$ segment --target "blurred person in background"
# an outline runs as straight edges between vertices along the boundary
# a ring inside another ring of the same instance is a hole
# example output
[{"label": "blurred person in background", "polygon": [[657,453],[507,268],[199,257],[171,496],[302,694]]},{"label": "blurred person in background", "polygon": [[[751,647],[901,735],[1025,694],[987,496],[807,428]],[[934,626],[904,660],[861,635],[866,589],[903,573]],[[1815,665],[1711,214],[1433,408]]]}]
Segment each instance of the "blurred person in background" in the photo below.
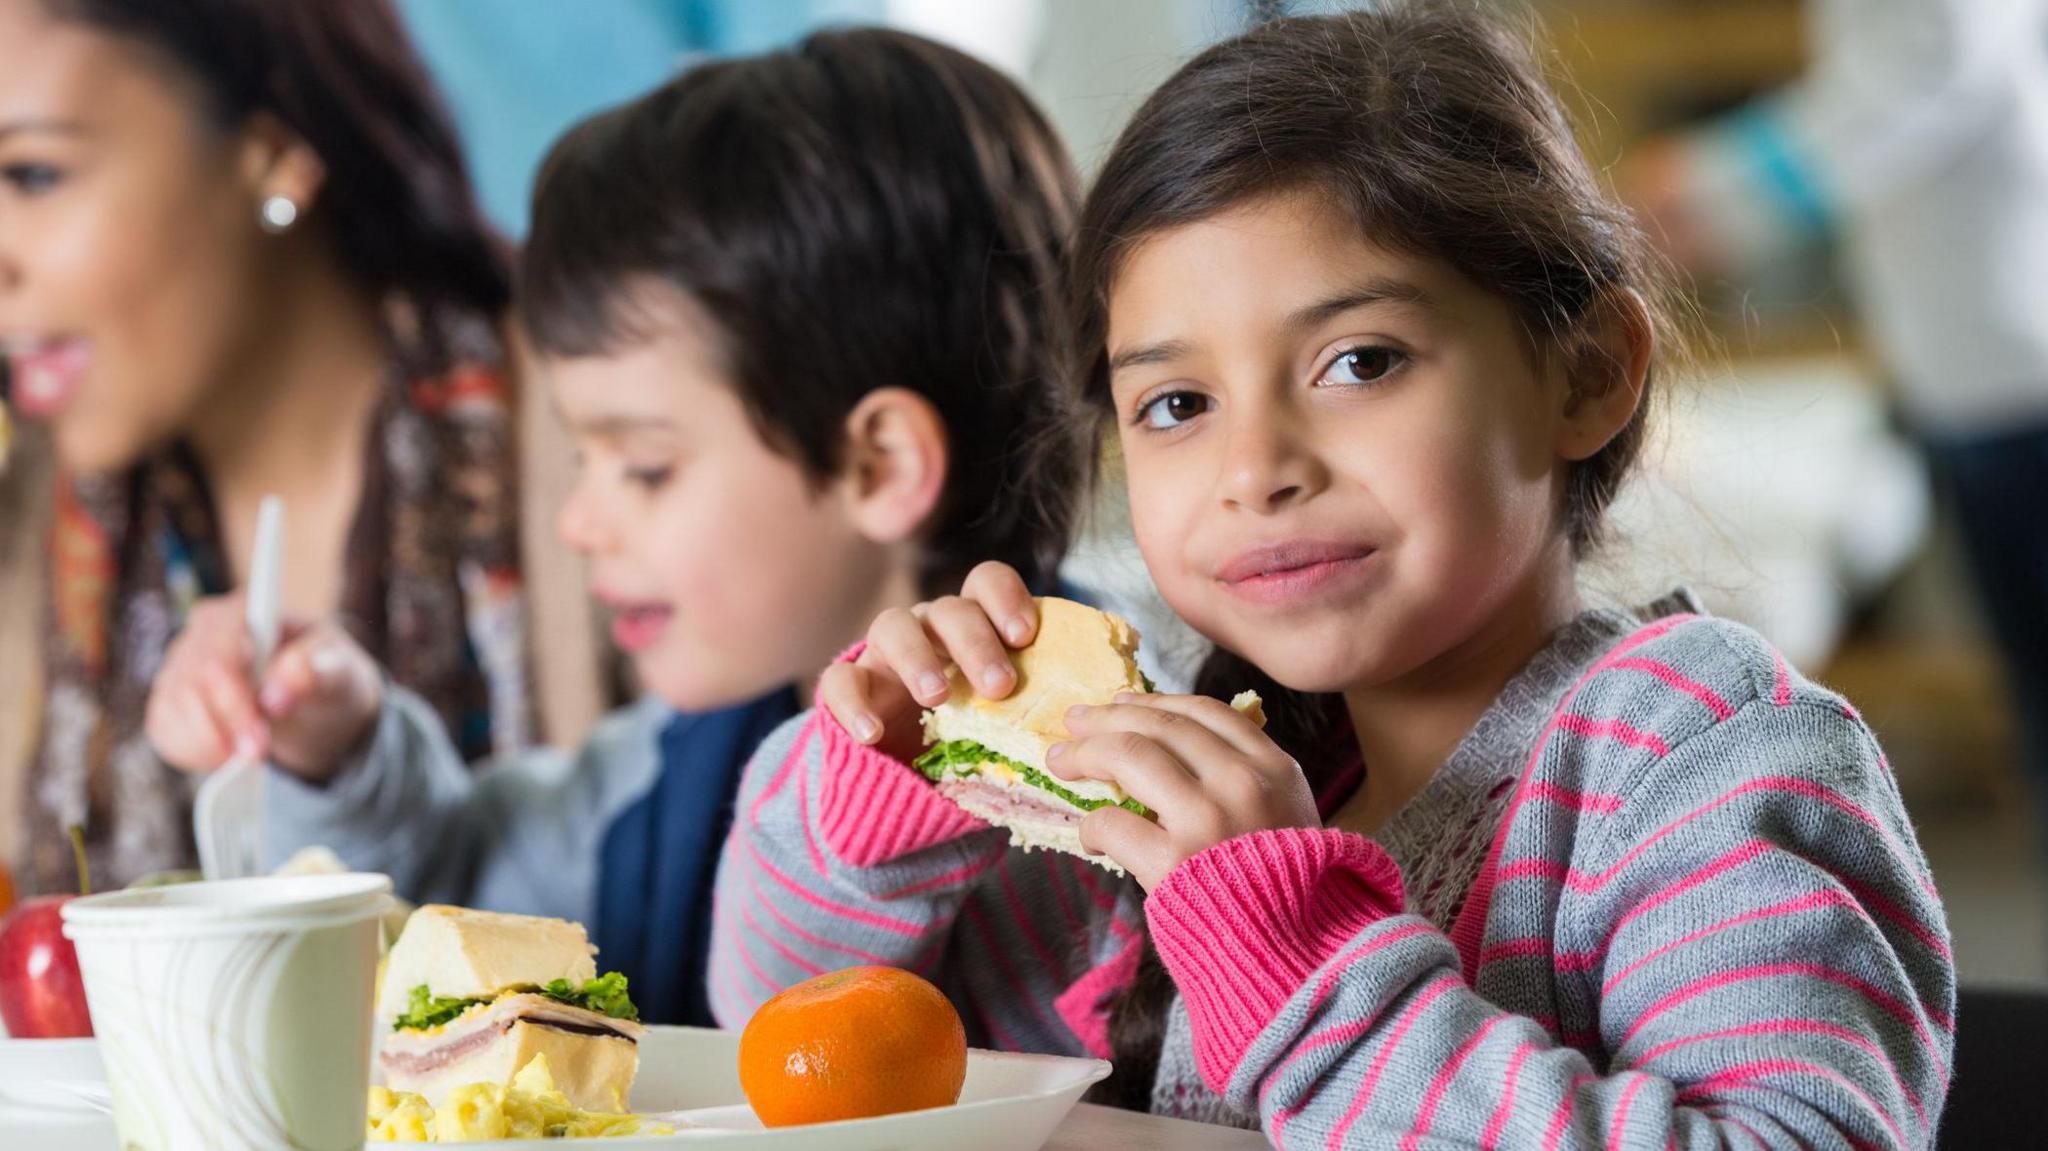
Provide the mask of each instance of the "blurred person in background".
[{"label": "blurred person in background", "polygon": [[1679,262],[1699,277],[1742,280],[1766,260],[1838,232],[1871,339],[1896,382],[1901,408],[1943,479],[1994,638],[2008,665],[2024,760],[2037,795],[2048,805],[2048,0],[1811,0],[1812,64],[1800,83],[1721,120],[1638,148],[1618,174],[1621,187]]},{"label": "blurred person in background", "polygon": [[451,123],[387,0],[0,0],[0,324],[16,413],[44,424],[53,462],[40,639],[11,625],[5,646],[40,646],[44,693],[0,701],[0,751],[28,724],[26,775],[16,830],[28,842],[24,887],[49,891],[73,883],[64,827],[85,825],[96,882],[109,886],[193,862],[189,780],[158,761],[141,733],[147,689],[191,602],[235,590],[248,570],[258,503],[273,492],[289,505],[283,608],[294,617],[339,616],[397,680],[429,701],[468,757],[520,744],[528,726],[514,431],[499,322],[510,296],[505,258],[475,203]]}]

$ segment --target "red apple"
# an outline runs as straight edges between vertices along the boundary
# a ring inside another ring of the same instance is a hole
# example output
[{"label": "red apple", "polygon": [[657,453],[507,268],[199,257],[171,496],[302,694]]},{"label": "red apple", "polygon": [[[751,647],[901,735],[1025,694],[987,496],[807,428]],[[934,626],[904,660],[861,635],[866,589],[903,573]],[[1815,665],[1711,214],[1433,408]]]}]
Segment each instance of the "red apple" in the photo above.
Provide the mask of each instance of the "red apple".
[{"label": "red apple", "polygon": [[0,1018],[11,1036],[21,1038],[89,1037],[93,1032],[74,944],[63,935],[60,908],[74,896],[49,896],[25,900],[0,921]]}]

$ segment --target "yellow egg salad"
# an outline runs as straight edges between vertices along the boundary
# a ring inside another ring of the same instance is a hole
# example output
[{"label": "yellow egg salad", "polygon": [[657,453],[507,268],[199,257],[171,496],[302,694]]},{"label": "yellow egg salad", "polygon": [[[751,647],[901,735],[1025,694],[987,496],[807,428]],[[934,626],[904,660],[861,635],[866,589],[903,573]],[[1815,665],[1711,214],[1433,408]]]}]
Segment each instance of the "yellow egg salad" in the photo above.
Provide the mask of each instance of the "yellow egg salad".
[{"label": "yellow egg salad", "polygon": [[420,1095],[373,1086],[369,1098],[367,1140],[371,1142],[465,1142],[520,1139],[593,1138],[674,1134],[673,1127],[630,1114],[583,1111],[575,1108],[557,1088],[545,1055],[536,1055],[515,1076],[509,1085],[478,1083],[453,1089],[438,1110]]}]

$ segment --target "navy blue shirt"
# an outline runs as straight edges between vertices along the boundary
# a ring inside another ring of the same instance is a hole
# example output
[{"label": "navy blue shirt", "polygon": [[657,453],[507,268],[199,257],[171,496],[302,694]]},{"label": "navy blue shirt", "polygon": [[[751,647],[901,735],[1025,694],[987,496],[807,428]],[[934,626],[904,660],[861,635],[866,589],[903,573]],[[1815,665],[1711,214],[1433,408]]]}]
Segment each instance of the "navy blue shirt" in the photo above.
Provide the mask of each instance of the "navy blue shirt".
[{"label": "navy blue shirt", "polygon": [[785,688],[750,702],[715,712],[678,714],[660,731],[660,772],[653,789],[614,819],[601,843],[594,937],[605,969],[624,973],[644,1022],[714,1026],[706,985],[714,883],[720,852],[732,821],[734,797],[745,765],[762,740],[799,710],[796,690]]}]

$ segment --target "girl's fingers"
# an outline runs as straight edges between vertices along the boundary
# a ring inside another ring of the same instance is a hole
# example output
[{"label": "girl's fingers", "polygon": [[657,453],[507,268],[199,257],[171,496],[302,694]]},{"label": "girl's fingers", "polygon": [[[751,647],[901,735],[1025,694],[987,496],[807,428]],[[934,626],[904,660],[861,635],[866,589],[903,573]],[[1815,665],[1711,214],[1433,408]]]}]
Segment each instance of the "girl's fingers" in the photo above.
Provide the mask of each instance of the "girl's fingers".
[{"label": "girl's fingers", "polygon": [[1172,869],[1178,859],[1171,835],[1157,824],[1121,807],[1105,807],[1084,815],[1079,828],[1080,841],[1086,851],[1111,858],[1133,875],[1148,892]]},{"label": "girl's fingers", "polygon": [[961,596],[980,605],[983,613],[1011,648],[1023,648],[1035,639],[1038,618],[1036,602],[1020,574],[1009,565],[989,560],[975,567],[964,582]]},{"label": "girl's fingers", "polygon": [[991,699],[1003,698],[1015,687],[1017,677],[1002,638],[987,612],[979,602],[961,597],[945,597],[928,605],[924,617],[926,629],[958,666],[979,695]]},{"label": "girl's fingers", "polygon": [[1189,811],[1206,800],[1201,785],[1182,762],[1159,744],[1135,732],[1122,731],[1055,744],[1048,752],[1046,763],[1049,773],[1068,782],[1085,779],[1116,783],[1128,795],[1164,817],[1173,810]]},{"label": "girl's fingers", "polygon": [[1204,720],[1177,711],[1131,703],[1074,707],[1063,717],[1068,731],[1077,738],[1107,737],[1119,732],[1136,734],[1167,750],[1197,779],[1209,779],[1244,768],[1246,753],[1210,728]]},{"label": "girl's fingers", "polygon": [[894,675],[853,664],[835,664],[822,674],[817,691],[817,703],[828,710],[840,724],[861,743],[872,745],[881,740],[886,728],[886,716],[900,713],[915,706]]},{"label": "girl's fingers", "polygon": [[906,609],[891,609],[876,619],[868,634],[868,649],[863,654],[863,663],[872,654],[898,678],[916,701],[928,707],[934,707],[948,699],[951,688],[946,676],[947,661],[935,647],[923,621]]},{"label": "girl's fingers", "polygon": [[1292,761],[1259,725],[1224,701],[1205,696],[1131,693],[1122,693],[1116,699],[1116,704],[1155,710],[1184,717],[1197,723],[1246,756],[1261,764],[1283,765]]},{"label": "girl's fingers", "polygon": [[317,638],[309,642],[301,641],[284,648],[273,660],[265,676],[260,695],[260,703],[265,713],[272,719],[283,719],[296,710],[300,703],[318,692],[321,686],[321,678],[313,657],[313,648],[319,642]]},{"label": "girl's fingers", "polygon": [[845,729],[862,743],[871,743],[879,737],[881,729],[879,719],[875,717],[859,685],[860,670],[854,664],[840,663],[829,666],[820,676],[815,695],[816,705],[824,708]]}]

